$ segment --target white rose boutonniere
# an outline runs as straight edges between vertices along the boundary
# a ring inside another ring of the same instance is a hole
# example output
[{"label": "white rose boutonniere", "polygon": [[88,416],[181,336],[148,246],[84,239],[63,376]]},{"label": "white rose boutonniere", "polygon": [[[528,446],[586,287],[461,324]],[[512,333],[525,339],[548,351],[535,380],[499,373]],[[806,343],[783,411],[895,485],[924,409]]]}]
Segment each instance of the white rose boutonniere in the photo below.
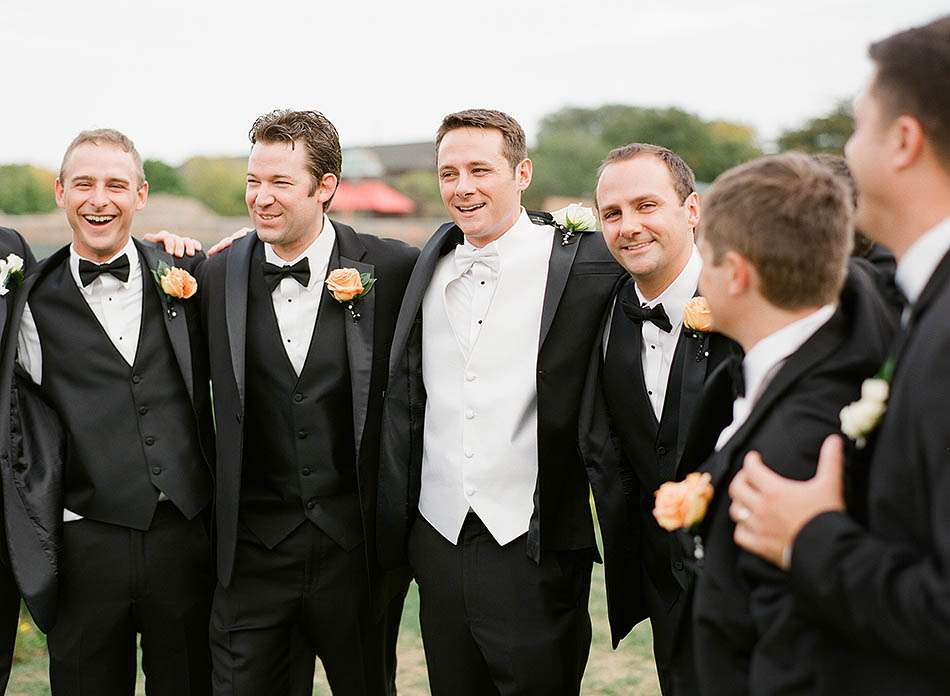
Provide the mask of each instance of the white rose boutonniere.
[{"label": "white rose boutonniere", "polygon": [[23,259],[18,255],[11,253],[4,259],[0,259],[0,296],[6,295],[12,287],[21,283],[23,279]]},{"label": "white rose boutonniere", "polygon": [[861,449],[866,445],[869,436],[879,424],[886,410],[887,402],[889,397],[890,381],[893,371],[893,361],[888,360],[874,378],[867,379],[862,383],[860,399],[844,407],[840,412],[840,418],[841,430],[846,436],[854,441],[856,448]]},{"label": "white rose boutonniere", "polygon": [[553,219],[562,233],[562,246],[568,246],[576,232],[589,232],[595,230],[597,226],[597,218],[592,209],[576,202],[552,213]]}]

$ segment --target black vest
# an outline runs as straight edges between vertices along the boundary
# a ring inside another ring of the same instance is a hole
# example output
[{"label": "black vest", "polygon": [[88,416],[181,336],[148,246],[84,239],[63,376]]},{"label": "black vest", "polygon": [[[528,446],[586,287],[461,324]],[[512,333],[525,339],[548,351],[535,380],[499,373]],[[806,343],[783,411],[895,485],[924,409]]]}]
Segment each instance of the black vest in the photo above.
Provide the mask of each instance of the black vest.
[{"label": "black vest", "polygon": [[631,513],[642,518],[645,567],[660,591],[675,580],[670,567],[674,541],[671,535],[660,528],[652,517],[654,493],[664,481],[670,480],[674,473],[678,448],[677,438],[683,373],[688,343],[682,333],[675,350],[661,416],[658,422],[652,408],[643,375],[641,349],[643,341],[640,325],[626,318],[618,298],[613,311],[603,373],[604,394],[613,429],[620,439],[624,456],[640,479],[640,497]]},{"label": "black vest", "polygon": [[[36,323],[43,355],[41,390],[59,414],[69,435],[64,504],[67,509],[94,520],[142,530],[149,528],[161,490],[189,519],[195,517],[211,499],[211,476],[201,451],[196,416],[164,325],[163,305],[145,259],[140,254],[143,288],[141,325],[134,364],[130,367],[113,344],[79,290],[69,269],[69,256],[34,285],[28,302]],[[171,320],[185,321],[184,315]]]},{"label": "black vest", "polygon": [[272,295],[262,278],[263,246],[259,241],[251,259],[248,297],[246,351],[246,389],[240,518],[243,523],[271,549],[308,518],[344,549],[354,548],[363,538],[357,485],[351,390],[344,322],[353,319],[327,292],[323,292],[316,324],[305,364],[298,379],[284,349],[273,306]]}]

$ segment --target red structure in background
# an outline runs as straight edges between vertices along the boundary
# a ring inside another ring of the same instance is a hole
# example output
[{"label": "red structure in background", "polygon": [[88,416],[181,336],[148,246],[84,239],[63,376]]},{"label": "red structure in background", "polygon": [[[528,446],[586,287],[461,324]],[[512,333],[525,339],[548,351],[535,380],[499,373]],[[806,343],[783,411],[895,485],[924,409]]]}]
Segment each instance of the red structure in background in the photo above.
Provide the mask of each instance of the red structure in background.
[{"label": "red structure in background", "polygon": [[417,211],[416,202],[379,180],[368,179],[354,182],[345,180],[341,182],[332,201],[331,210],[335,212],[364,212],[389,215],[411,215]]}]

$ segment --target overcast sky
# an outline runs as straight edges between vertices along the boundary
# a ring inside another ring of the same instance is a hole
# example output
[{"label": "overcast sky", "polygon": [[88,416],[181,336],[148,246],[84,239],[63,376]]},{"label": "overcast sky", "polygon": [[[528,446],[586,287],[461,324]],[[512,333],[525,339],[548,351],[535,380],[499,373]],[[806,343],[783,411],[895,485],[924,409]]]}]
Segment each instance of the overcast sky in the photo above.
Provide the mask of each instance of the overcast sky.
[{"label": "overcast sky", "polygon": [[30,162],[55,168],[68,141],[83,128],[113,126],[133,137],[143,155],[177,164],[193,154],[245,154],[247,129],[256,116],[277,107],[321,109],[339,128],[344,146],[430,139],[444,113],[472,106],[498,107],[519,119],[532,139],[542,116],[565,105],[596,106],[610,102],[646,106],[679,106],[708,118],[735,119],[755,126],[765,140],[855,94],[867,74],[866,45],[872,40],[947,12],[946,0],[797,0],[775,9],[747,0],[612,1],[511,0],[368,2],[177,0],[52,2],[4,0],[0,15],[0,162]]}]

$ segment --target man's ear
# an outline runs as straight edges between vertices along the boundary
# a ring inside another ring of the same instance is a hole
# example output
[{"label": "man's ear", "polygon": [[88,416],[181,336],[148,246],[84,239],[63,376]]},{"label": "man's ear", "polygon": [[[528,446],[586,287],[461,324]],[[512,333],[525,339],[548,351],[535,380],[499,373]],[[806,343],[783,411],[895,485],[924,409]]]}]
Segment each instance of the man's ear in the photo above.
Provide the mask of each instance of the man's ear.
[{"label": "man's ear", "polygon": [[894,148],[893,164],[898,171],[906,169],[919,160],[925,148],[926,138],[922,125],[915,117],[908,115],[900,115],[891,126]]},{"label": "man's ear", "polygon": [[734,250],[729,250],[723,256],[723,262],[728,270],[728,291],[730,296],[739,297],[749,292],[757,283],[757,275],[754,268],[746,258]]},{"label": "man's ear", "polygon": [[316,189],[315,193],[319,201],[325,204],[333,196],[337,189],[339,182],[337,176],[332,173],[326,173],[321,178]]},{"label": "man's ear", "polygon": [[527,189],[531,182],[533,173],[533,164],[531,160],[526,158],[519,163],[515,169],[515,178],[518,186],[518,190],[522,192]]},{"label": "man's ear", "polygon": [[687,224],[695,231],[701,220],[701,208],[700,197],[698,193],[694,191],[686,198],[683,204],[686,211],[687,219]]}]

